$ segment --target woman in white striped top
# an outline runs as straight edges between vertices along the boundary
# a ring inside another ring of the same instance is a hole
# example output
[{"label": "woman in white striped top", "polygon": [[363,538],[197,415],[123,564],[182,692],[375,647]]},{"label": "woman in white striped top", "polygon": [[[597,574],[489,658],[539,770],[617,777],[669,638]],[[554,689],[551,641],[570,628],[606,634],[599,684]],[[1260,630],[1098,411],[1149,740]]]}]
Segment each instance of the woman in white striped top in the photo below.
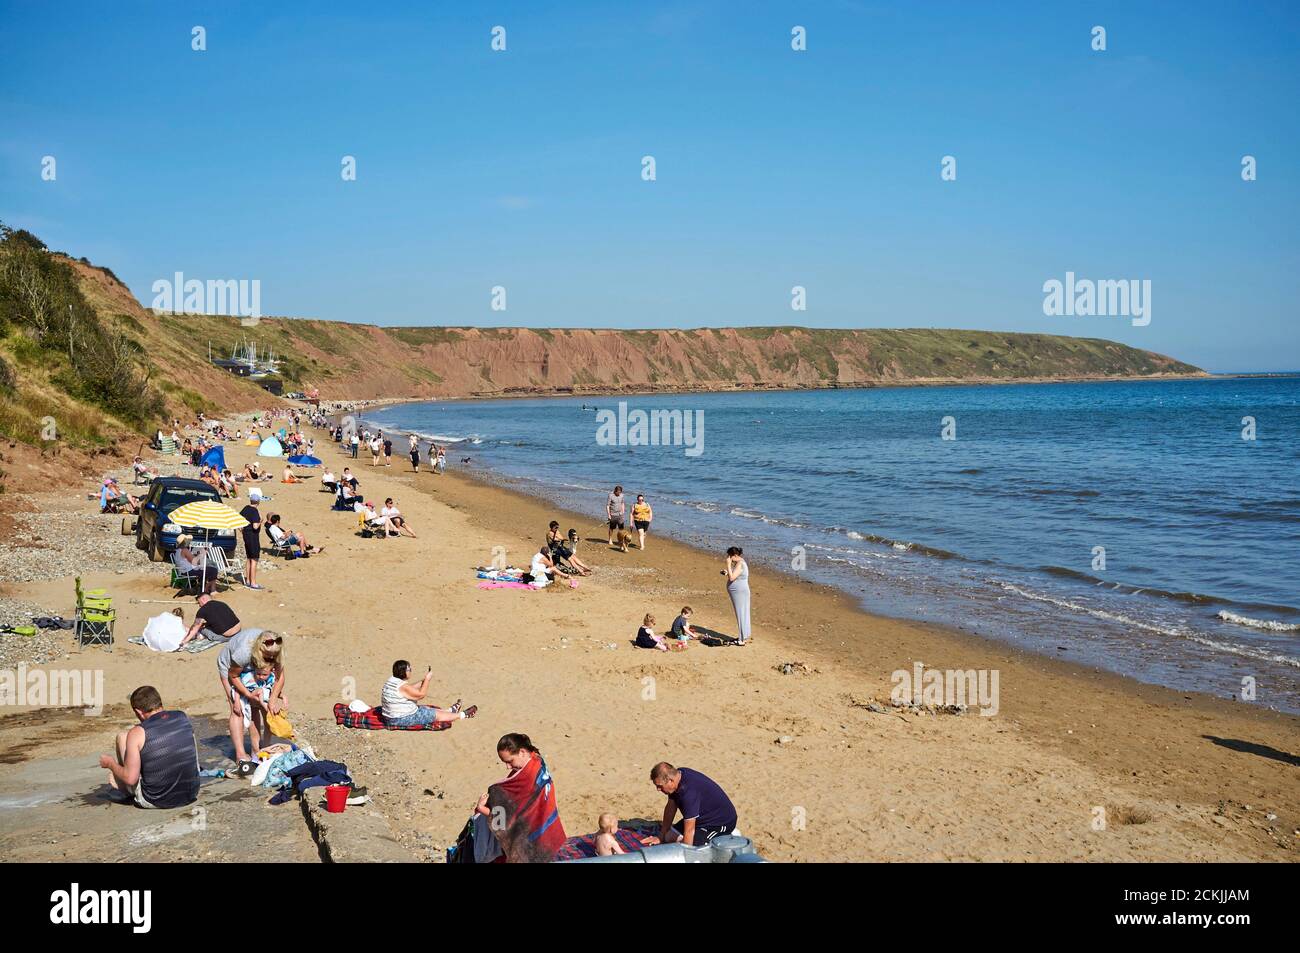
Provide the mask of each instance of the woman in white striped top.
[{"label": "woman in white striped top", "polygon": [[396,727],[407,727],[415,725],[427,725],[475,717],[478,706],[471,706],[463,711],[459,700],[448,709],[418,705],[426,696],[432,673],[431,667],[418,685],[412,685],[407,681],[411,674],[411,663],[406,660],[397,660],[392,667],[393,675],[385,682],[381,697],[382,716],[388,725]]}]

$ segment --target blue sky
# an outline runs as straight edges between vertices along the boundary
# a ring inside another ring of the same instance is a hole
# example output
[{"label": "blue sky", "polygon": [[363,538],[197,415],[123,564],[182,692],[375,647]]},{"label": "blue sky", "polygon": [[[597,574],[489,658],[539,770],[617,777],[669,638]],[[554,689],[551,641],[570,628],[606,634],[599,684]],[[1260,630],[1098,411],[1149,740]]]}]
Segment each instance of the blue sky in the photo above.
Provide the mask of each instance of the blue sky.
[{"label": "blue sky", "polygon": [[[628,327],[783,324],[829,327],[960,327],[1100,336],[1167,353],[1217,371],[1300,369],[1296,276],[1300,273],[1299,3],[547,3],[293,4],[36,4],[0,0],[0,220],[32,230],[54,247],[111,267],[149,305],[153,280],[172,276],[260,279],[263,312],[378,323]],[[1152,323],[1135,328],[1123,317],[1044,316],[1042,283],[1073,270],[1079,277],[1152,280]],[[790,310],[791,286],[807,287],[808,310]],[[792,26],[807,27],[808,51],[790,50]],[[1258,181],[1242,182],[1241,157],[1257,157]],[[942,156],[957,157],[957,181],[940,181]],[[489,309],[493,285],[507,288],[508,311]],[[341,180],[342,156],[356,156],[357,181]],[[655,156],[657,181],[641,180],[641,156]],[[489,49],[494,25],[506,27],[507,51]],[[206,27],[207,51],[191,50],[192,26]],[[1106,27],[1107,51],[1090,49],[1093,26]],[[57,180],[40,178],[44,155],[57,158]]]}]

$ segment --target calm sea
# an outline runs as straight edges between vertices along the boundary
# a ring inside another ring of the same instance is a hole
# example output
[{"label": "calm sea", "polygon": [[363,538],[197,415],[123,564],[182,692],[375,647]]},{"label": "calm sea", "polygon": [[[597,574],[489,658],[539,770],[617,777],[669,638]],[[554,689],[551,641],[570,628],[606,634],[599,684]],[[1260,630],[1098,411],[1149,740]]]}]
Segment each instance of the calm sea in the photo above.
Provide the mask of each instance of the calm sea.
[{"label": "calm sea", "polygon": [[[618,410],[616,398],[438,402],[390,407],[367,416],[385,429],[450,439],[449,462],[592,515],[584,535],[600,520],[612,484],[647,496],[655,511],[654,532],[718,550],[741,544],[752,563],[804,574],[848,590],[874,613],[954,624],[1049,655],[1100,666],[1150,682],[1226,696],[1241,695],[1244,679],[1253,677],[1258,705],[1300,711],[1300,378],[1275,378],[628,397],[627,410],[680,410],[704,422],[698,456],[679,446],[617,446],[598,440],[598,409]],[[755,619],[761,633],[761,581],[755,588]]]}]

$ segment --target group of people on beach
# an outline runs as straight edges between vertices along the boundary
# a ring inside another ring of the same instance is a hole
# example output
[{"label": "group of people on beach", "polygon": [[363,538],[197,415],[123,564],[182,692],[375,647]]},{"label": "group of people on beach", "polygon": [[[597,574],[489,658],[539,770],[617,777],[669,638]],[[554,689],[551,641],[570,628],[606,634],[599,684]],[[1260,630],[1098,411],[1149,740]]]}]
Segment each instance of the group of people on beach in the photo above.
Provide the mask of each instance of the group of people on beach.
[{"label": "group of people on beach", "polygon": [[[212,577],[183,535],[177,544],[178,566],[202,574],[193,623],[186,627],[178,649],[200,638],[221,644],[216,660],[221,693],[229,712],[229,734],[238,778],[254,774],[265,742],[274,739],[275,721],[287,712],[284,634],[244,625],[231,607],[215,596]],[[550,861],[567,842],[548,765],[527,734],[509,733],[499,739],[495,752],[508,771],[481,796],[452,855],[459,861]],[[143,685],[130,696],[138,724],[117,737],[114,752],[100,760],[110,774],[110,785],[141,807],[168,808],[192,803],[198,797],[200,777],[193,726],[184,712],[166,709],[156,688]],[[721,786],[701,772],[660,761],[651,771],[650,782],[667,800],[658,830],[622,830],[616,813],[601,813],[593,846],[597,855],[624,853],[629,847],[678,842],[698,846],[736,829],[736,810]],[[267,477],[254,462],[235,477],[228,470],[203,473],[227,498],[235,497],[237,483],[253,482],[241,514],[248,523],[242,531],[246,554],[245,585],[255,591],[262,530],[279,546],[306,557],[324,551],[284,525],[279,513],[263,517],[261,484]],[[478,706],[426,704],[433,676],[432,666],[416,681],[409,660],[397,659],[381,692],[379,709],[385,723],[393,727],[428,726],[476,717]],[[357,479],[346,466],[338,477],[328,469],[321,478],[322,489],[335,497],[335,507],[350,509],[385,536],[416,536],[390,496],[379,511],[360,497]],[[536,585],[552,582],[561,574],[589,576],[594,568],[577,555],[580,541],[576,528],[562,534],[560,522],[552,520],[530,568]],[[618,485],[605,502],[609,545],[626,551],[633,541],[642,552],[654,513],[642,493],[629,508],[634,538],[628,531],[629,505]],[[654,614],[646,614],[635,642],[640,646],[668,652],[703,637],[691,626],[693,608],[684,605],[666,635],[656,635]],[[741,550],[732,546],[723,571],[740,630],[739,645],[749,642],[748,571]],[[392,440],[368,431],[363,437],[372,452],[372,466],[390,465]],[[107,482],[100,507],[131,508],[134,498]],[[429,460],[436,473],[445,468],[445,449],[430,443]],[[409,439],[413,472],[419,471],[419,443],[413,434]],[[267,425],[282,412],[270,412],[253,426]],[[312,425],[330,427],[329,419],[321,415],[311,418]],[[285,483],[302,481],[286,467]]]},{"label": "group of people on beach", "polygon": [[[199,637],[222,644],[216,659],[221,695],[229,710],[229,731],[235,765],[232,776],[246,778],[256,771],[263,741],[273,738],[274,718],[282,717],[289,706],[285,694],[284,634],[244,626],[230,606],[206,593],[199,593],[194,621],[182,638],[180,647]],[[142,808],[174,808],[193,803],[198,797],[200,781],[196,739],[191,721],[183,711],[165,709],[159,692],[152,686],[141,686],[132,693],[131,706],[139,724],[117,736],[114,753],[100,758],[100,765],[110,772],[109,786]]]},{"label": "group of people on beach", "polygon": [[[394,441],[391,435],[386,435],[381,428],[374,431],[364,428],[359,430],[354,427],[345,428],[341,422],[333,425],[326,421],[320,425],[328,429],[333,440],[341,446],[354,460],[358,458],[361,446],[365,445],[371,454],[371,467],[391,466]],[[440,475],[446,471],[446,448],[430,439],[427,448],[427,460],[431,472]],[[420,473],[421,459],[420,442],[417,435],[411,433],[408,437],[408,456],[414,473]]]},{"label": "group of people on beach", "polygon": [[[511,733],[501,736],[496,745],[497,758],[508,768],[505,778],[489,786],[473,808],[473,813],[449,854],[452,862],[550,862],[568,841],[559,811],[554,781],[546,761],[527,734]],[[606,811],[599,815],[592,846],[595,856],[608,856],[663,843],[704,847],[717,837],[737,831],[738,816],[733,803],[720,785],[702,772],[661,761],[650,770],[650,782],[666,799],[658,829],[653,831],[638,827],[622,828],[618,814]]]},{"label": "group of people on beach", "polygon": [[[608,542],[611,547],[616,547],[626,553],[632,538],[627,528],[627,502],[621,485],[616,485],[609,495],[606,505],[606,514],[608,530]],[[643,494],[638,494],[631,508],[631,521],[637,535],[639,550],[645,550],[645,538],[653,519],[653,511]]]}]

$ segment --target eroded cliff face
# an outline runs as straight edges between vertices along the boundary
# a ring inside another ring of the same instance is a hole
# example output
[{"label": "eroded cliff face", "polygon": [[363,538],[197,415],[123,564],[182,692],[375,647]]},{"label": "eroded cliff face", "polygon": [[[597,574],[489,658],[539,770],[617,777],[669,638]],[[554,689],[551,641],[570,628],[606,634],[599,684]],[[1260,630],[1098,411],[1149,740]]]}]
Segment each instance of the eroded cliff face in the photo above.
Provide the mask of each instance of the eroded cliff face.
[{"label": "eroded cliff face", "polygon": [[602,329],[430,328],[383,328],[281,319],[260,324],[259,333],[284,340],[278,347],[294,347],[303,365],[299,380],[318,386],[323,397],[350,399],[404,396],[459,397],[523,394],[774,389],[1025,380],[1086,379],[1200,374],[1199,369],[1164,356],[1097,339],[947,330],[828,330],[797,328],[743,328],[631,331]]},{"label": "eroded cliff face", "polygon": [[890,329],[835,330],[792,327],[633,330],[442,327],[388,327],[300,318],[263,318],[251,327],[232,317],[158,314],[144,308],[111,274],[74,261],[87,292],[103,310],[126,316],[144,348],[157,357],[161,370],[189,378],[222,405],[246,405],[253,385],[214,379],[207,355],[229,357],[236,344],[248,342],[276,352],[288,390],[318,387],[322,398],[344,400],[407,397],[472,397],[531,394],[818,388],[880,385],[1198,375],[1201,370],[1168,357],[1100,339],[960,330]]}]

